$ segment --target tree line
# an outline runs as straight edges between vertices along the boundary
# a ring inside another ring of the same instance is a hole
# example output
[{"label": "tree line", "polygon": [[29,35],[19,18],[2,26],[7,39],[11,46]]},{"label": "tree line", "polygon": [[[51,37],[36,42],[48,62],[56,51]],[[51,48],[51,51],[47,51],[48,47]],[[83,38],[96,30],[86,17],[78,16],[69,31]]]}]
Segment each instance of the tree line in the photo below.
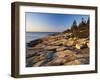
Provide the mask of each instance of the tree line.
[{"label": "tree line", "polygon": [[71,37],[77,37],[82,38],[86,37],[84,38],[89,37],[89,33],[90,19],[88,18],[87,22],[83,17],[81,21],[79,24],[80,25],[77,25],[77,21],[75,19],[73,22],[71,28],[64,31],[63,33],[69,32],[73,33],[73,36]]}]

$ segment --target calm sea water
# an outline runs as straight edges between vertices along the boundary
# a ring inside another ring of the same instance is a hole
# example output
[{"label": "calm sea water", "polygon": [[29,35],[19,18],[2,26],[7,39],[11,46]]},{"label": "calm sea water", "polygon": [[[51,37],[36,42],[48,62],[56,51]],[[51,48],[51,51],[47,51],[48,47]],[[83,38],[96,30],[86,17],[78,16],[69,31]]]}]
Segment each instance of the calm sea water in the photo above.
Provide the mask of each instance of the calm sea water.
[{"label": "calm sea water", "polygon": [[56,34],[58,32],[26,32],[26,43],[30,43],[28,42],[41,38],[45,37],[49,35]]}]

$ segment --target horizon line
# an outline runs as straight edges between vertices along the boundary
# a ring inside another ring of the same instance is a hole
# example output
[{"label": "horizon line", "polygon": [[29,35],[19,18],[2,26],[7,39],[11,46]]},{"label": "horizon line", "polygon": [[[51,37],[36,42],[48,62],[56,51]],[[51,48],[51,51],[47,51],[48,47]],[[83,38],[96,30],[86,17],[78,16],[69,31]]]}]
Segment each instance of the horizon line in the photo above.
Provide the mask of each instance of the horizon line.
[{"label": "horizon line", "polygon": [[[49,31],[24,31],[27,32],[49,32]],[[62,31],[57,31],[60,32],[64,32]],[[50,33],[51,32],[53,31],[50,31]],[[56,31],[55,30],[55,32],[56,32]]]}]

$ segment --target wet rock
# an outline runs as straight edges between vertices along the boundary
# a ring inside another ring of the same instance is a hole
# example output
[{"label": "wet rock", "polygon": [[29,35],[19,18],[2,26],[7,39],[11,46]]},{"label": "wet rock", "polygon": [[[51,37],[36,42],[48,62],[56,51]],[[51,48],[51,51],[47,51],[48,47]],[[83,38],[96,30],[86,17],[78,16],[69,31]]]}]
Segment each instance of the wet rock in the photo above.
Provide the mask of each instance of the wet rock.
[{"label": "wet rock", "polygon": [[49,51],[45,54],[46,58],[47,59],[52,59],[54,56],[54,51]]},{"label": "wet rock", "polygon": [[29,58],[36,55],[36,51],[32,48],[33,49],[28,48],[27,50],[26,48],[26,58]]},{"label": "wet rock", "polygon": [[41,39],[37,39],[37,40],[32,41],[29,43],[27,43],[28,48],[29,47],[33,47],[39,43],[43,42],[42,41]]},{"label": "wet rock", "polygon": [[42,55],[38,56],[35,56],[32,61],[37,63],[33,64],[33,66],[37,67],[35,66],[44,66],[53,59],[54,53],[54,51],[44,51],[42,52],[38,53]]},{"label": "wet rock", "polygon": [[28,58],[30,59],[26,59],[26,67],[32,67],[33,64],[37,62],[35,62],[34,63],[33,58]]}]

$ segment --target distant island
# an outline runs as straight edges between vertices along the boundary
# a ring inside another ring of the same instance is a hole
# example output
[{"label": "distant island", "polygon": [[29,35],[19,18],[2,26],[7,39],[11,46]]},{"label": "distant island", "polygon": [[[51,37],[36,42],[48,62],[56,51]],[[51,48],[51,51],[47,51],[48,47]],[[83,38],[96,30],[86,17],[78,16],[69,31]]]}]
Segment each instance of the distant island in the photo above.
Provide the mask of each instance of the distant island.
[{"label": "distant island", "polygon": [[26,55],[26,67],[31,67],[48,66],[53,66],[70,65],[82,65],[89,64],[89,47],[90,49],[89,43],[90,39],[89,38],[89,25],[90,27],[89,22],[90,22],[89,19],[86,21],[82,18],[82,19],[79,25],[77,25],[77,21],[75,20],[74,20],[72,25],[70,29],[66,29],[65,31],[50,35],[49,35],[45,37],[41,38],[31,41],[28,44],[27,42]]}]

